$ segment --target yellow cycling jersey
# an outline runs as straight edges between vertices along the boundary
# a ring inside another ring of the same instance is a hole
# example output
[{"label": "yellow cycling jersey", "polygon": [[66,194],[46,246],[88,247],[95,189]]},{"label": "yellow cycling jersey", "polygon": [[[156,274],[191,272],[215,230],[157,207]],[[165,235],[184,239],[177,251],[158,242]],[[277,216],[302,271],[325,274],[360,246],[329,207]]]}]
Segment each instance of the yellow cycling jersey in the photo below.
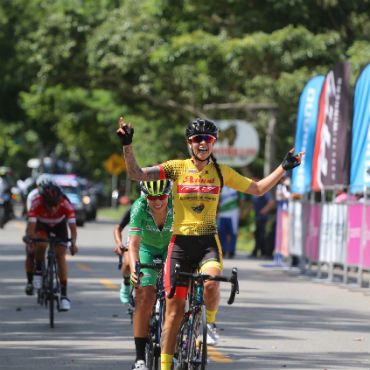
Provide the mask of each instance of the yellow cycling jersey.
[{"label": "yellow cycling jersey", "polygon": [[[173,181],[173,201],[174,217],[173,234],[180,235],[208,235],[217,233],[216,216],[221,184],[217,171],[213,162],[209,163],[200,173],[193,163],[191,159],[185,160],[170,160],[160,165],[161,173],[160,179],[168,178]],[[219,164],[223,178],[224,184],[238,191],[245,192],[253,180],[241,175],[231,168],[227,166]]]}]

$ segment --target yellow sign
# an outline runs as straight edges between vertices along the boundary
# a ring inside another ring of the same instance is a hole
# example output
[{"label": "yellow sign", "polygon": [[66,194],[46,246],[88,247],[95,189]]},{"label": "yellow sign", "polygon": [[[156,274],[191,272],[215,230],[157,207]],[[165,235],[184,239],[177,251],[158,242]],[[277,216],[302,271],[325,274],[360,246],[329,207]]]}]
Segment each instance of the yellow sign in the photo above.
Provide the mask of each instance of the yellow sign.
[{"label": "yellow sign", "polygon": [[114,176],[115,176],[126,170],[126,166],[123,157],[115,153],[114,152],[104,163],[105,168]]}]

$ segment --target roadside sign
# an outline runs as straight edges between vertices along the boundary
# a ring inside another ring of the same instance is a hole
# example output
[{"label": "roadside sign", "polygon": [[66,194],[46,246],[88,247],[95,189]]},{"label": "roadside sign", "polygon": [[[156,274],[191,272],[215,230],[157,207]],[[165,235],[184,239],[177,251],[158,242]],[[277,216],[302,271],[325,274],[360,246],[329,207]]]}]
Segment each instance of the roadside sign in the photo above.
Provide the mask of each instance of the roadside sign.
[{"label": "roadside sign", "polygon": [[258,135],[254,127],[246,121],[238,120],[216,120],[215,123],[220,129],[220,135],[214,146],[213,151],[216,155],[218,162],[227,165],[234,167],[242,167],[252,162],[257,156],[259,149],[259,140]]},{"label": "roadside sign", "polygon": [[126,167],[125,162],[123,156],[117,155],[119,154],[113,153],[104,163],[105,168],[114,176],[118,175],[124,171],[126,171]]}]

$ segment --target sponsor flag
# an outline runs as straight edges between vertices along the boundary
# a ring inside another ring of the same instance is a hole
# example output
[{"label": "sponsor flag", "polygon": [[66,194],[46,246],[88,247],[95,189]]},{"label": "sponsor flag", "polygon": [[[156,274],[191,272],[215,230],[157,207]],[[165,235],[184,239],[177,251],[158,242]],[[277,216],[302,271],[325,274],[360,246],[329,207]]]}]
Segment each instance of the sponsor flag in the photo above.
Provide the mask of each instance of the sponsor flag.
[{"label": "sponsor flag", "polygon": [[314,146],[317,120],[319,101],[320,96],[325,77],[320,75],[313,78],[307,83],[303,90],[300,98],[297,117],[295,143],[295,153],[302,152],[306,152],[302,159],[301,165],[293,169],[292,174],[292,182],[291,191],[295,193],[302,194],[310,190],[311,183],[312,163]]},{"label": "sponsor flag", "polygon": [[341,62],[336,64],[332,70],[326,76],[320,99],[319,111],[316,134],[313,160],[312,171],[312,189],[319,192],[324,186],[343,185],[348,185],[349,181],[349,160],[348,151],[350,142],[348,133],[349,129],[349,88],[350,66],[350,62]]},{"label": "sponsor flag", "polygon": [[351,166],[350,178],[351,190],[352,193],[361,192],[363,191],[364,186],[370,187],[370,64],[368,64],[361,73],[356,83],[354,97],[354,110],[352,132]]}]

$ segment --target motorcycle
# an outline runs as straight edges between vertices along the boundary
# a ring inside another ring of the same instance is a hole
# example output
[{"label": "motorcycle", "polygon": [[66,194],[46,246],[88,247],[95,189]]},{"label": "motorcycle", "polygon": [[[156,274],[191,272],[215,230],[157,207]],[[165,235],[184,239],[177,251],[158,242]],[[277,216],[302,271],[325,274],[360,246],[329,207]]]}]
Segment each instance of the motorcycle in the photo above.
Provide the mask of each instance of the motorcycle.
[{"label": "motorcycle", "polygon": [[7,182],[4,179],[0,177],[0,228],[3,228],[6,223],[7,222],[11,219],[13,218],[12,194]]}]

